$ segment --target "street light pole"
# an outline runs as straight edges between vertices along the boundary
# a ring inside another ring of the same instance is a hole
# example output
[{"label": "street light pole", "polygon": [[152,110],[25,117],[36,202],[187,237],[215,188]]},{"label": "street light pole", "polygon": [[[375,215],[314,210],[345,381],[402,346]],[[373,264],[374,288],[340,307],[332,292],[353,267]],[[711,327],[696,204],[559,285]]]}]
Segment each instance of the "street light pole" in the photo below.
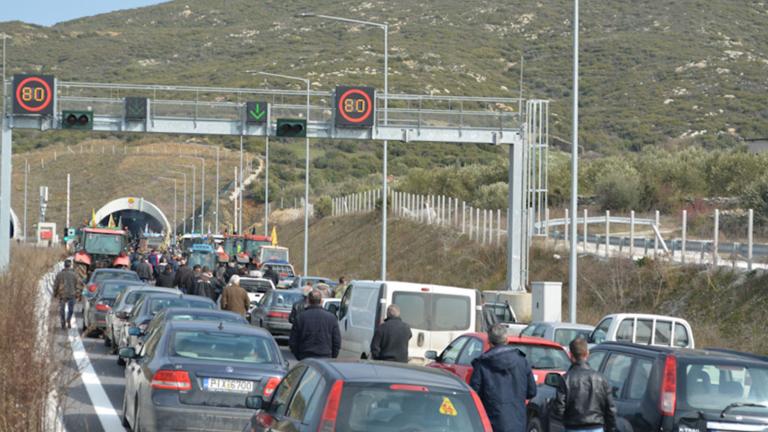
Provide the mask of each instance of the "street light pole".
[{"label": "street light pole", "polygon": [[[192,211],[191,220],[192,224],[191,228],[191,232],[194,233],[196,225],[195,222],[196,216],[195,212],[196,206],[195,208],[196,198],[195,192],[196,174],[196,165],[182,165],[182,167],[192,170],[192,188],[191,186],[192,192]],[[185,178],[186,180],[186,175]]]},{"label": "street light pole", "polygon": [[[240,138],[240,149],[239,172],[239,183],[240,185],[238,197],[239,199],[239,203],[238,226],[240,227],[240,231],[242,231],[243,212],[243,199],[244,179],[243,158],[244,160],[243,140],[243,136],[241,133]],[[240,232],[240,234],[245,234],[242,232]]]},{"label": "street light pole", "polygon": [[219,227],[219,218],[220,184],[219,172],[220,166],[220,146],[217,146],[216,149],[216,196],[215,211],[216,215],[215,224],[215,228],[214,230],[216,234],[220,234]]},{"label": "street light pole", "polygon": [[183,209],[183,234],[187,233],[186,227],[187,227],[186,223],[187,219],[187,180],[186,173],[182,172],[173,172],[173,174],[182,175],[184,179],[184,186]]},{"label": "street light pole", "polygon": [[[309,188],[310,166],[310,157],[309,136],[308,132],[305,136],[305,152],[306,156],[305,167],[305,187],[304,210],[304,239],[303,276],[308,275],[308,232],[309,210]],[[258,73],[263,75],[304,82],[306,86],[306,115],[307,129],[309,128],[310,114],[310,97],[311,83],[309,79],[285,75],[262,72]]]},{"label": "street light pole", "polygon": [[[385,126],[388,125],[388,24],[346,18],[305,12],[297,15],[297,17],[304,18],[309,18],[313,17],[330,20],[377,27],[383,30],[384,34],[384,106],[383,121]],[[388,140],[383,140],[383,167],[382,190],[382,246],[381,269],[381,281],[386,280],[387,272],[387,234],[388,210]]]},{"label": "street light pole", "polygon": [[572,323],[576,323],[577,317],[577,228],[576,222],[578,201],[578,133],[579,116],[578,104],[579,82],[579,0],[574,1],[573,46],[573,116],[572,135],[571,180],[570,225],[569,278],[569,318]]},{"label": "street light pole", "polygon": [[169,181],[173,181],[174,187],[174,206],[173,227],[173,243],[176,244],[177,242],[177,183],[176,178],[158,177],[159,179]]}]

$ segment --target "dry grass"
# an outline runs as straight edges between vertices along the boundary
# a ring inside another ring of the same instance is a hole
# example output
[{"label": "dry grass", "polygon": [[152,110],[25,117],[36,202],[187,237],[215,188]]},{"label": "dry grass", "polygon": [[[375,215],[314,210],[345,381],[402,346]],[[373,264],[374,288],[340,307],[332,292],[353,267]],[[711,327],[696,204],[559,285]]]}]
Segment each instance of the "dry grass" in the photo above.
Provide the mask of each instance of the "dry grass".
[{"label": "dry grass", "polygon": [[[0,431],[39,431],[50,430],[52,425],[46,423],[46,406],[50,394],[60,388],[58,369],[61,364],[54,356],[54,326],[45,326],[46,331],[39,332],[39,310],[35,309],[39,301],[38,281],[62,255],[59,249],[38,249],[15,245],[12,249],[11,270],[0,276],[0,290],[3,294],[3,299],[0,303],[0,384]],[[51,315],[48,322],[58,323],[58,319]]]}]

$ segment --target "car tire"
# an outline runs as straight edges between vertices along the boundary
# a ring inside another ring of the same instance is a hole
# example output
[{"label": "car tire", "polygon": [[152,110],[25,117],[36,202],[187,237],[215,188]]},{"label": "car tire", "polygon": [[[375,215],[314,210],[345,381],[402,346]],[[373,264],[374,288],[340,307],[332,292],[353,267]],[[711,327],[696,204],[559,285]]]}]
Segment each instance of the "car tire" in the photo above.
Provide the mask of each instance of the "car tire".
[{"label": "car tire", "polygon": [[118,355],[117,360],[117,364],[120,366],[125,367],[126,365],[126,363],[124,359]]},{"label": "car tire", "polygon": [[527,432],[543,432],[543,429],[540,420],[536,418],[532,418],[528,420]]}]

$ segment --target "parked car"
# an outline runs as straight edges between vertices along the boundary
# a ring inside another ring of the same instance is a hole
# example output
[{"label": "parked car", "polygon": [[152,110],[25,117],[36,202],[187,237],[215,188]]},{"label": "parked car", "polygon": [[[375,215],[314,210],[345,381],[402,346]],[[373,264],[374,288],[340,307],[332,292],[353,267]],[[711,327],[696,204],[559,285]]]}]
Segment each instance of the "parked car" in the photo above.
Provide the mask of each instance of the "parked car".
[{"label": "parked car", "polygon": [[667,316],[643,314],[631,314],[624,313],[609,315],[603,318],[595,328],[588,338],[589,344],[598,344],[611,341],[628,342],[639,344],[644,344],[682,348],[695,348],[693,335],[690,324],[683,319]]},{"label": "parked car", "polygon": [[262,262],[262,270],[270,266],[274,271],[278,272],[279,278],[280,282],[281,281],[288,278],[294,278],[295,274],[294,267],[287,261],[273,260]]},{"label": "parked car", "polygon": [[[467,333],[452,341],[439,356],[434,350],[426,353],[427,358],[434,361],[426,367],[441,369],[449,372],[464,380],[468,383],[473,372],[472,361],[491,348],[487,333]],[[571,363],[567,351],[560,345],[551,341],[539,338],[508,336],[507,343],[523,352],[530,364],[537,384],[542,384],[547,373],[554,372],[562,374],[569,368]]]},{"label": "parked car", "polygon": [[[588,362],[592,368],[601,372],[612,386],[617,410],[617,427],[619,432],[642,431],[768,431],[768,362],[753,355],[713,350],[696,350],[626,343],[606,342],[591,350]],[[546,385],[539,387],[538,395],[527,404],[529,432],[562,431],[564,427],[549,414],[549,400],[555,396],[555,387]]]},{"label": "parked car", "polygon": [[156,329],[164,326],[167,321],[211,321],[227,323],[235,323],[247,325],[249,324],[242,315],[228,311],[192,308],[180,308],[173,307],[164,309],[156,314],[151,320],[145,331],[139,331],[139,340],[136,349],[138,351],[146,338],[149,335]]},{"label": "parked car", "polygon": [[482,304],[483,318],[483,330],[486,331],[496,324],[501,324],[507,328],[507,334],[510,335],[517,336],[528,325],[518,322],[515,312],[508,303],[494,302],[487,302]]},{"label": "parked car", "polygon": [[129,318],[134,304],[144,295],[150,293],[159,293],[178,294],[179,290],[175,289],[149,286],[142,283],[139,285],[128,286],[116,299],[112,309],[107,315],[107,326],[104,339],[108,339],[111,346],[111,352],[117,355],[119,348],[127,346],[127,334],[123,329]]},{"label": "parked car", "polygon": [[411,326],[413,336],[409,343],[409,356],[411,361],[424,363],[426,350],[442,350],[450,341],[467,332],[481,330],[482,320],[476,308],[481,304],[479,291],[472,289],[414,283],[382,281],[353,281],[346,290],[341,302],[338,315],[342,340],[340,354],[341,358],[370,358],[370,345],[375,327],[385,319],[387,306],[394,304],[399,306],[402,320]]},{"label": "parked car", "polygon": [[307,359],[292,368],[277,388],[272,398],[265,398],[259,395],[249,397],[246,402],[250,408],[257,409],[245,431],[261,432],[270,431],[358,431],[373,432],[406,431],[434,431],[491,432],[491,426],[480,399],[465,383],[453,376],[423,368],[393,363],[375,362],[347,362]]},{"label": "parked car", "polygon": [[275,286],[271,280],[262,278],[244,277],[240,277],[240,286],[244,288],[248,293],[252,306],[259,302],[266,292],[275,289]]},{"label": "parked car", "polygon": [[338,311],[341,303],[341,299],[335,298],[323,298],[322,301],[322,307],[337,316],[338,316]]},{"label": "parked car", "polygon": [[[88,300],[96,295],[102,282],[108,280],[122,280],[143,283],[135,272],[128,270],[107,268],[109,269],[96,269],[91,275],[82,291],[82,312],[84,317],[90,313],[90,309],[92,305]],[[85,324],[85,320],[83,320],[83,325],[81,330],[84,332],[88,329]]]},{"label": "parked car", "polygon": [[312,287],[316,287],[318,283],[323,283],[333,288],[337,285],[337,282],[332,279],[323,277],[313,276],[297,276],[292,280],[290,288],[302,288],[308,283],[312,283]]},{"label": "parked car", "polygon": [[563,346],[567,349],[570,342],[577,338],[582,337],[587,339],[595,327],[590,325],[572,323],[554,322],[534,322],[524,328],[519,336],[539,337],[553,341]]},{"label": "parked car", "polygon": [[272,334],[276,336],[289,336],[292,326],[288,320],[293,304],[304,299],[302,290],[291,289],[289,290],[274,290],[267,292],[251,313],[251,323],[267,330]]},{"label": "parked car", "polygon": [[[107,316],[112,309],[116,299],[119,295],[129,287],[134,286],[142,286],[140,282],[117,279],[106,279],[96,283],[97,291],[83,300],[87,306],[83,312],[83,326],[86,330],[86,336],[104,333],[107,327]],[[109,339],[105,337],[105,341],[109,344]]]},{"label": "parked car", "polygon": [[262,396],[270,396],[286,372],[287,365],[275,341],[266,331],[238,323],[171,320],[150,334],[139,352],[131,347],[120,349],[120,356],[128,361],[123,406],[121,413],[123,424],[137,431],[194,430],[223,431],[242,431],[253,412],[245,406],[246,397],[258,393]]}]

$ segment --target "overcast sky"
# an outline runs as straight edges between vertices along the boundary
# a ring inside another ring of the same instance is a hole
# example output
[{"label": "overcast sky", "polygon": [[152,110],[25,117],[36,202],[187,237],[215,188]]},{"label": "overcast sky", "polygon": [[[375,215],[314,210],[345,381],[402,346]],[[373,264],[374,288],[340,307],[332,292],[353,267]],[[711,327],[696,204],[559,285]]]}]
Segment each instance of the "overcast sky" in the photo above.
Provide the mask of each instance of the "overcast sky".
[{"label": "overcast sky", "polygon": [[162,3],[168,0],[3,0],[0,9],[0,22],[16,20],[47,26],[77,18],[110,12],[116,10],[134,8],[154,4]]}]

